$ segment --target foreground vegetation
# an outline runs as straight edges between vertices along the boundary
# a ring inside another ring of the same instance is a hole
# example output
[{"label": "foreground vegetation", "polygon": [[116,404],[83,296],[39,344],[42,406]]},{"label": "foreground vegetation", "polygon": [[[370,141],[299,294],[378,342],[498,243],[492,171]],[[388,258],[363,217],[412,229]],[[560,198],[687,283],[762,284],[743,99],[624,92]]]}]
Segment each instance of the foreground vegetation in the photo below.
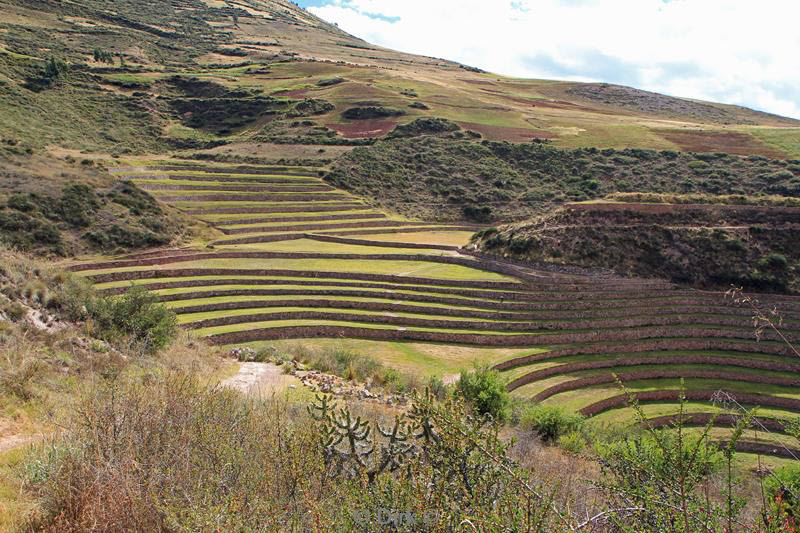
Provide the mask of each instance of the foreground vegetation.
[{"label": "foreground vegetation", "polygon": [[[404,409],[318,396],[311,405],[281,395],[258,399],[213,384],[227,367],[214,349],[176,335],[174,316],[142,290],[102,298],[74,277],[8,252],[3,257],[5,310],[0,374],[2,414],[17,419],[16,433],[47,435],[32,447],[0,453],[0,495],[8,528],[60,531],[113,530],[373,530],[388,527],[403,531],[500,530],[579,531],[794,531],[798,469],[784,466],[758,481],[742,468],[733,445],[750,423],[752,414],[743,411],[725,446],[715,445],[710,424],[698,432],[679,425],[665,430],[590,429],[582,418],[541,404],[512,409],[503,379],[485,366],[463,372],[458,387],[408,381],[394,392],[408,392],[412,399]],[[293,357],[349,378],[401,382],[384,367],[362,354],[305,352]],[[27,319],[28,310],[47,313],[46,328]],[[280,357],[272,350],[259,357]],[[12,314],[15,303],[25,312]]]}]

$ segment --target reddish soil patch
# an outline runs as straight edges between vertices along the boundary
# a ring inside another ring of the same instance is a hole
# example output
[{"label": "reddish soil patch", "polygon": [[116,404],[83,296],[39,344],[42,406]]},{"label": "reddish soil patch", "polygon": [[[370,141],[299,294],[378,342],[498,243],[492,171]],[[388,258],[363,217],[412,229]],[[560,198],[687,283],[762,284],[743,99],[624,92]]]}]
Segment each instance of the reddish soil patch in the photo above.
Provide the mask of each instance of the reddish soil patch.
[{"label": "reddish soil patch", "polygon": [[484,137],[490,140],[495,140],[519,142],[529,141],[533,139],[547,139],[555,137],[555,134],[546,131],[523,128],[496,126],[467,122],[458,122],[463,128],[481,133]]},{"label": "reddish soil patch", "polygon": [[281,97],[296,98],[301,97],[310,91],[310,89],[296,89],[298,90],[286,91],[279,91],[271,94],[273,96]]},{"label": "reddish soil patch", "polygon": [[350,123],[328,123],[326,126],[336,131],[344,137],[349,138],[381,137],[391,131],[399,122],[392,120],[364,120]]},{"label": "reddish soil patch", "polygon": [[654,130],[660,135],[667,140],[676,144],[683,150],[698,152],[723,152],[741,155],[751,155],[755,154],[773,158],[786,158],[785,154],[762,143],[748,134],[737,132],[693,131],[677,130]]}]

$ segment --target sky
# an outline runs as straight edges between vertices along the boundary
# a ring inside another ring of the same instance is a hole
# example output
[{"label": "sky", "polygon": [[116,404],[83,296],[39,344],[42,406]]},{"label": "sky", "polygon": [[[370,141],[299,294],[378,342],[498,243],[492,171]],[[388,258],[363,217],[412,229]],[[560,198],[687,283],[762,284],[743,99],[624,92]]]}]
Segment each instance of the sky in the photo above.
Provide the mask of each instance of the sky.
[{"label": "sky", "polygon": [[671,95],[740,105],[800,119],[800,0],[301,0],[297,3],[316,15],[369,42],[397,50],[453,60],[499,74],[521,77],[616,83]]}]

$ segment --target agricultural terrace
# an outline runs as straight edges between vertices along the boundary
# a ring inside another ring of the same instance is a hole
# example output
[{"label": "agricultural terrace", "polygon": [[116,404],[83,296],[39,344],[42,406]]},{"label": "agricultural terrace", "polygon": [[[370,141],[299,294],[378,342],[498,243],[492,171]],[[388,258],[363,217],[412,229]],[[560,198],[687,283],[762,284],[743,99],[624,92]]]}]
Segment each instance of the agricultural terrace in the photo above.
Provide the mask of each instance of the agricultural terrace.
[{"label": "agricultural terrace", "polygon": [[[783,445],[783,419],[800,413],[800,359],[769,330],[757,339],[752,327],[751,310],[734,305],[718,293],[683,289],[662,281],[569,273],[553,268],[537,268],[472,255],[460,249],[478,227],[463,224],[437,225],[391,215],[373,208],[364,200],[325,184],[312,172],[300,168],[202,165],[173,162],[118,169],[120,179],[130,179],[159,199],[207,223],[219,235],[205,248],[168,249],[73,265],[73,269],[91,280],[101,292],[117,295],[133,284],[148,288],[177,313],[185,330],[218,345],[272,345],[289,352],[301,345],[340,345],[368,353],[395,367],[423,375],[451,376],[476,361],[494,366],[506,377],[514,398],[558,405],[593,418],[599,424],[629,421],[632,413],[616,379],[636,394],[654,425],[669,425],[682,383],[686,389],[692,424],[701,425],[712,413],[726,411],[733,405],[760,406],[759,420],[774,433],[766,441],[741,440],[742,451],[766,448],[765,453],[784,457],[793,452]],[[762,305],[776,308],[784,317],[783,332],[790,340],[800,340],[800,299],[786,296],[763,296]],[[715,431],[723,441],[732,419],[720,416]]]}]

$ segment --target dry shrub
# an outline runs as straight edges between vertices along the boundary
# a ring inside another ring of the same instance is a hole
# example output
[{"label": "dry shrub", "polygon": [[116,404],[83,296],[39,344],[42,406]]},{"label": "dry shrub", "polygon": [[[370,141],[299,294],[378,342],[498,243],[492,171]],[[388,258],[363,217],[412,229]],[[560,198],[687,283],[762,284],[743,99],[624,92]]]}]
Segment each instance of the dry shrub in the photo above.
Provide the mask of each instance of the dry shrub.
[{"label": "dry shrub", "polygon": [[205,388],[192,378],[175,374],[148,385],[140,383],[112,383],[90,392],[80,407],[68,435],[42,450],[42,466],[33,486],[42,497],[41,514],[29,527],[52,531],[79,531],[236,530],[256,523],[269,531],[306,522],[305,512],[298,512],[308,491],[319,495],[315,473],[319,467],[309,423],[304,425],[302,416],[282,401],[248,401],[232,390]]}]

